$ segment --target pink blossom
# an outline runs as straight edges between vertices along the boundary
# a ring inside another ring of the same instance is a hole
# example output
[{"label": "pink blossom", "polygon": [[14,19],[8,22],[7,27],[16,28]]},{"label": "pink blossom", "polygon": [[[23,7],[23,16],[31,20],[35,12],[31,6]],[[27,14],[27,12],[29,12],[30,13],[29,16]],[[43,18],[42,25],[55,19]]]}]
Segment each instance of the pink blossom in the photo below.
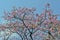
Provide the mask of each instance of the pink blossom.
[{"label": "pink blossom", "polygon": [[51,22],[49,20],[45,20],[43,23],[47,25]]},{"label": "pink blossom", "polygon": [[44,15],[43,12],[40,16],[41,18],[45,16]]},{"label": "pink blossom", "polygon": [[14,11],[10,14],[12,14],[12,16],[14,16],[18,13]]},{"label": "pink blossom", "polygon": [[51,12],[49,10],[48,15],[51,16]]}]

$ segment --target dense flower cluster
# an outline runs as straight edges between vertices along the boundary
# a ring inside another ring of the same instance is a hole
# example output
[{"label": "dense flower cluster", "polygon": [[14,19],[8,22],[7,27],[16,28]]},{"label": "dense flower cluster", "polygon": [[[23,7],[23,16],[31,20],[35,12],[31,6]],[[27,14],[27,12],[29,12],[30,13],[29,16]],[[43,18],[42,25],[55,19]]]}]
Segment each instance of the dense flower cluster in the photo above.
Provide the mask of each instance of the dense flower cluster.
[{"label": "dense flower cluster", "polygon": [[[34,8],[14,8],[13,11],[9,12],[4,12],[5,16],[4,17],[5,21],[6,19],[8,23],[4,26],[2,24],[2,28],[1,26],[0,30],[3,31],[7,34],[5,35],[4,36],[8,35],[6,36],[8,37],[4,39],[7,40],[9,40],[10,36],[14,33],[17,33],[21,38],[21,40],[58,40],[59,38],[60,32],[60,28],[59,30],[60,26],[60,21],[58,20],[56,15],[53,15],[51,10],[50,9],[46,9],[40,14],[36,13],[38,14],[33,14],[35,13],[33,12],[37,10]],[[50,4],[45,5],[49,8],[50,8]],[[15,38],[11,39],[14,40],[15,40]],[[8,32],[5,32],[6,30]],[[1,30],[1,29],[2,29],[3,30]],[[17,39],[17,38],[16,37],[16,39]],[[20,40],[20,39],[19,38],[19,40]]]}]

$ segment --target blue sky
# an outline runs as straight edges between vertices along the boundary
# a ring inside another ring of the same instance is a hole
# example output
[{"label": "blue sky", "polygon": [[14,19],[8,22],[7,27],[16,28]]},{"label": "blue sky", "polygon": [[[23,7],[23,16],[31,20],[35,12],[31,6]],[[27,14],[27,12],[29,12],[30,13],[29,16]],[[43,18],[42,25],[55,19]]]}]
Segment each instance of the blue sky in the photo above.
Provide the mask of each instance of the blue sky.
[{"label": "blue sky", "polygon": [[[4,23],[4,21],[1,16],[3,15],[4,10],[8,11],[12,11],[11,10],[13,6],[20,7],[25,7],[32,8],[32,7],[36,8],[37,13],[41,13],[44,9],[44,6],[46,3],[50,3],[51,5],[51,9],[52,9],[54,14],[56,14],[60,15],[60,0],[0,0],[0,23]],[[59,20],[60,18],[60,17],[58,18]]]}]

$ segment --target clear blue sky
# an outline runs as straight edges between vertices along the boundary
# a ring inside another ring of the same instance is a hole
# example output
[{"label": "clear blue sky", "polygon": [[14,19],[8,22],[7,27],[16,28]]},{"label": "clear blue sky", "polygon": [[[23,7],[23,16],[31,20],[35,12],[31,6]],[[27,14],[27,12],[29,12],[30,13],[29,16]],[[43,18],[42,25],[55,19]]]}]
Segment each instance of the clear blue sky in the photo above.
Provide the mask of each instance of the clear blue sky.
[{"label": "clear blue sky", "polygon": [[[36,8],[38,13],[41,13],[43,11],[44,7],[44,6],[46,3],[50,3],[51,4],[51,8],[55,14],[59,14],[60,16],[60,0],[0,0],[0,23],[3,23],[4,21],[1,17],[3,14],[4,10],[8,11],[12,11],[11,10],[13,6],[20,7],[29,7],[30,8],[35,7]],[[60,18],[60,17],[58,18],[59,20]]]}]

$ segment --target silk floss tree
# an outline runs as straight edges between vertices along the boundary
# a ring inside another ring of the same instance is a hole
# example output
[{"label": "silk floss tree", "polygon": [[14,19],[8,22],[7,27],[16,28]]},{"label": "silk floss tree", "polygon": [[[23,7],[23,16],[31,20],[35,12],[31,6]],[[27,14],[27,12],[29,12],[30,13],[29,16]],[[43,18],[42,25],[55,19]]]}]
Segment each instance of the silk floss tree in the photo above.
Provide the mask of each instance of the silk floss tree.
[{"label": "silk floss tree", "polygon": [[[37,39],[35,39],[35,35],[38,35],[41,36],[43,38],[43,40],[56,40],[57,37],[56,37],[56,35],[58,36],[59,33],[60,33],[59,26],[60,26],[59,22],[60,23],[59,20],[57,19],[57,15],[53,15],[52,10],[50,9],[50,4],[47,4],[45,10],[43,12],[39,14],[39,13],[35,14],[36,9],[35,8],[21,8],[21,7],[17,8],[14,7],[14,9],[11,12],[4,12],[5,15],[4,18],[6,20],[9,22],[6,24],[8,27],[5,27],[8,28],[12,33],[17,33],[21,37],[22,40],[37,40]],[[38,32],[42,31],[43,32],[43,34],[41,33],[38,34]],[[7,40],[8,40],[11,35],[8,36]],[[47,35],[44,35],[44,33],[47,33]],[[38,31],[39,29],[40,31]],[[40,40],[39,38],[38,40]],[[48,36],[46,37],[46,36]],[[38,32],[37,32],[38,31]],[[40,37],[39,37],[40,38]]]}]

